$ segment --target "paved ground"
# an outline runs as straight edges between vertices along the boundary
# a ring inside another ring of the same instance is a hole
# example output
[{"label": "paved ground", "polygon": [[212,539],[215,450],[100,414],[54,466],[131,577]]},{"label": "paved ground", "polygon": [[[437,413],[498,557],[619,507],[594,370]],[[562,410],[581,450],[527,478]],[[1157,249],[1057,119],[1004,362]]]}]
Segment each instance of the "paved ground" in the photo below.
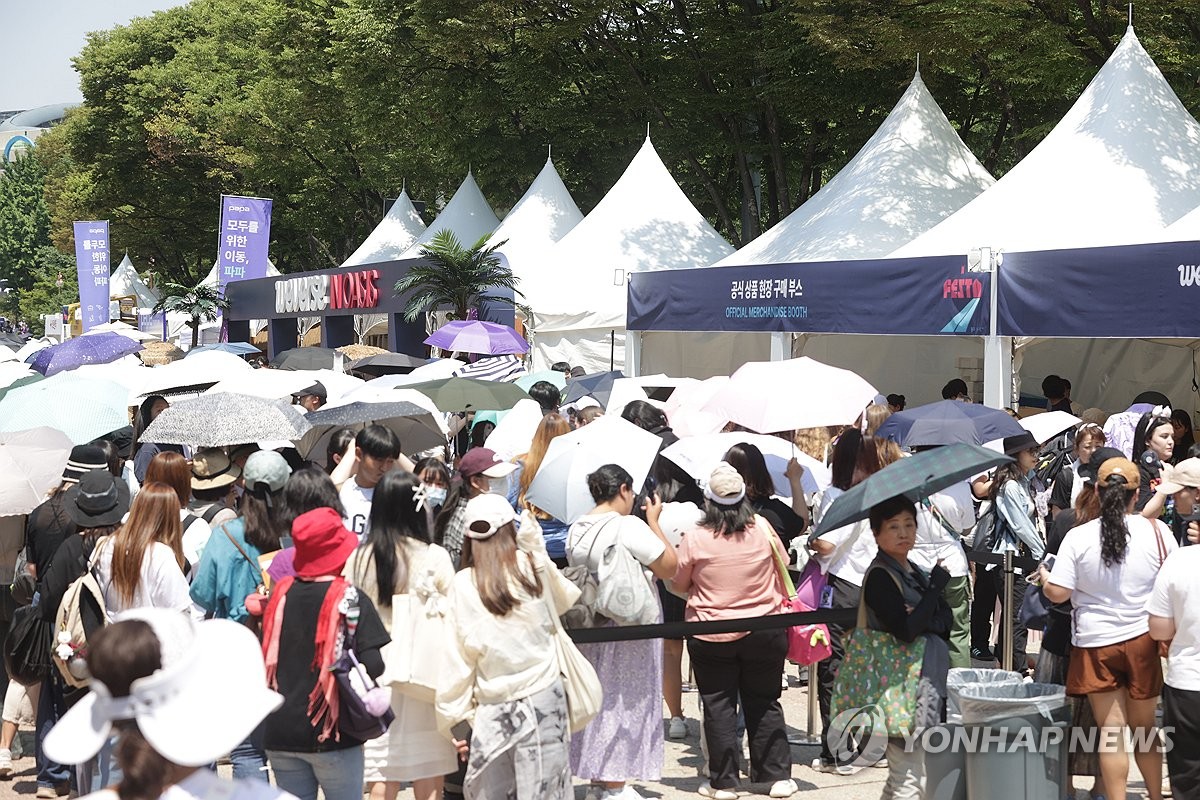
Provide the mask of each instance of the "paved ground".
[{"label": "paved ground", "polygon": [[[667,742],[665,754],[665,774],[659,782],[634,784],[643,797],[676,800],[696,798],[704,766],[699,747],[699,715],[695,693],[684,694],[685,715],[688,719],[689,735],[685,740]],[[818,756],[818,747],[795,745],[792,750],[794,766],[793,776],[801,790],[795,797],[807,800],[873,800],[880,796],[886,776],[886,769],[871,768],[850,777],[818,773],[807,766]],[[805,735],[808,690],[796,678],[796,668],[790,666],[790,688],[783,693],[783,704],[792,734],[797,737]],[[36,790],[33,758],[29,756],[15,761],[16,774],[12,779],[0,782],[0,800],[9,800],[17,796],[32,796]],[[1129,798],[1145,797],[1137,770],[1131,769]],[[743,795],[754,796],[755,789],[763,797],[769,786],[752,786]],[[1022,796],[1015,791],[1005,792],[1002,797],[1016,800]],[[580,783],[576,793],[579,800],[584,797],[585,787]],[[1089,794],[1081,788],[1077,796],[1078,800],[1087,800]],[[406,790],[399,795],[406,800],[412,795]],[[1081,779],[1079,787],[1088,787],[1090,782]],[[32,746],[32,735],[23,735]]]}]

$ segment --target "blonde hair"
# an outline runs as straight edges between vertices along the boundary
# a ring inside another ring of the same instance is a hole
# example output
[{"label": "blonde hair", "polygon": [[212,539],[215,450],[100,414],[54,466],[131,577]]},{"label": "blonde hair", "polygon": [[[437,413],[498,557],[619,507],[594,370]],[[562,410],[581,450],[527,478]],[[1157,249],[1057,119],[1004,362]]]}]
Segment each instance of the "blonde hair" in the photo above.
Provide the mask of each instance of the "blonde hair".
[{"label": "blonde hair", "polygon": [[794,432],[793,443],[802,452],[822,463],[827,463],[827,449],[833,438],[826,427],[800,429]]},{"label": "blonde hair", "polygon": [[865,435],[873,437],[883,423],[893,412],[885,405],[870,404],[865,411]]},{"label": "blonde hair", "polygon": [[523,507],[526,503],[526,494],[542,463],[551,441],[555,438],[571,431],[571,426],[559,413],[546,414],[536,429],[529,451],[522,458],[523,466],[519,481],[518,504]]}]

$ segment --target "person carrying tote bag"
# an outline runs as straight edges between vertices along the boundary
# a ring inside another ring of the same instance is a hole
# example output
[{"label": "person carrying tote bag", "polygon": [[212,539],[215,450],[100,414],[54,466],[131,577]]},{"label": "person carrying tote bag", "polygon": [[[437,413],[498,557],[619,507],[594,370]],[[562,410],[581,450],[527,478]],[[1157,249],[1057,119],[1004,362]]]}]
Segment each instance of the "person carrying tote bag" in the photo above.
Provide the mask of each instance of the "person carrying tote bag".
[{"label": "person carrying tote bag", "polygon": [[[894,497],[873,507],[868,518],[879,550],[866,573],[859,611],[859,625],[848,637],[845,656],[833,691],[832,710],[835,723],[831,736],[837,738],[838,715],[876,706],[875,722],[886,726],[888,775],[881,798],[885,800],[919,800],[924,792],[924,755],[920,749],[906,750],[903,736],[937,725],[941,720],[949,668],[949,636],[953,622],[951,610],[941,593],[951,576],[938,564],[928,576],[907,559],[916,541],[916,505],[904,497]],[[862,759],[876,761],[880,753],[862,753]],[[856,753],[839,754],[844,761]]]}]

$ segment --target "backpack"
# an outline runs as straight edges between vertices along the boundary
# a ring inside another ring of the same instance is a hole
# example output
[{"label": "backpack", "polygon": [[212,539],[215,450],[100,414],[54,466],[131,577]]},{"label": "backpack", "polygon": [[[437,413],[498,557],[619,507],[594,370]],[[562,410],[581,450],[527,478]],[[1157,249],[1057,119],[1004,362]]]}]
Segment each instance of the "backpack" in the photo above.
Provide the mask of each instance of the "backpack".
[{"label": "backpack", "polygon": [[[659,611],[658,599],[645,575],[644,567],[632,555],[619,537],[600,554],[599,566],[594,576],[595,584],[595,599],[589,604],[591,611],[620,625],[652,624],[658,621]],[[595,547],[601,531],[611,519],[594,526],[587,561],[591,564],[591,552]],[[582,576],[585,593],[590,593],[589,576]],[[575,573],[588,572],[588,564],[571,569]]]},{"label": "backpack", "polygon": [[86,667],[87,643],[88,637],[107,624],[107,611],[103,593],[96,576],[96,564],[100,550],[108,540],[106,536],[98,541],[89,557],[81,558],[81,575],[69,585],[55,613],[53,630],[55,638],[52,653],[52,660],[66,684],[74,688],[87,686],[90,680]]}]

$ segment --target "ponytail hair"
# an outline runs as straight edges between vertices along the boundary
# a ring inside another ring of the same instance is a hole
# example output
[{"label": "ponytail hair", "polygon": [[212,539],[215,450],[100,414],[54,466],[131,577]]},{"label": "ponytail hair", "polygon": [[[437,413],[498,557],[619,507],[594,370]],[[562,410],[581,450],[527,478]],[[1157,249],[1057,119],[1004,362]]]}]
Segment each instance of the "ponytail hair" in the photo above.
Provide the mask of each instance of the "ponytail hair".
[{"label": "ponytail hair", "polygon": [[1136,493],[1136,488],[1130,488],[1124,479],[1117,475],[1112,475],[1107,482],[1099,486],[1100,502],[1100,518],[1101,557],[1106,567],[1123,563],[1128,547],[1129,532],[1126,521],[1126,517],[1132,496]]}]

